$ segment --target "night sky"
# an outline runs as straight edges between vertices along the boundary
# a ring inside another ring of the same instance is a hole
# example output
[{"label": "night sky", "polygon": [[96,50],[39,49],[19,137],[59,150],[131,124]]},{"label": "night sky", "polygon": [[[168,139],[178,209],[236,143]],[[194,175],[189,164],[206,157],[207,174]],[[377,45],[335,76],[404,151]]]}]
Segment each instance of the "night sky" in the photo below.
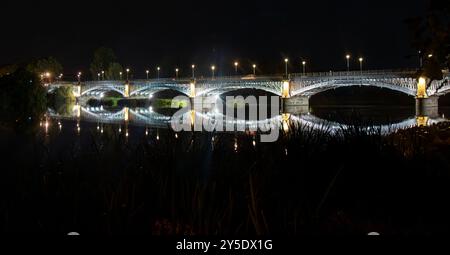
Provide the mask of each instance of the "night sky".
[{"label": "night sky", "polygon": [[352,0],[338,1],[324,0],[302,1],[211,1],[207,2],[173,1],[62,1],[45,3],[7,0],[1,2],[2,37],[0,41],[0,65],[9,64],[34,58],[54,56],[62,63],[68,75],[81,70],[87,71],[95,49],[101,46],[113,47],[121,64],[132,69],[139,76],[144,76],[144,70],[149,68],[153,71],[157,65],[161,66],[164,76],[173,75],[175,67],[179,67],[183,75],[190,74],[190,64],[195,63],[199,68],[198,72],[207,73],[211,64],[217,65],[219,75],[233,74],[233,60],[239,60],[244,72],[251,72],[251,64],[256,63],[260,73],[283,72],[283,57],[289,57],[291,65],[289,70],[301,72],[301,58],[308,60],[308,71],[342,70],[346,68],[345,56],[347,52],[353,55],[352,68],[359,68],[356,60],[360,55],[366,59],[365,68],[376,69],[414,67],[418,64],[417,57],[408,57],[415,53],[410,44],[410,36],[405,22],[406,18],[425,14],[426,0],[399,1],[389,0]]}]

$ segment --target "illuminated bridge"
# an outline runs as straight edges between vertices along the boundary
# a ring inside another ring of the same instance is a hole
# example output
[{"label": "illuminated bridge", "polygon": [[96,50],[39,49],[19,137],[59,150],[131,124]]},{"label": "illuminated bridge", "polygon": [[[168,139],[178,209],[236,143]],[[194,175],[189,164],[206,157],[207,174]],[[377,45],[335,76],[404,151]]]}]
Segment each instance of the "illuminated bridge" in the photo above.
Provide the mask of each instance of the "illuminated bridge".
[{"label": "illuminated bridge", "polygon": [[[299,74],[292,74],[289,79],[284,79],[283,76],[247,76],[221,77],[213,79],[164,79],[119,81],[88,81],[80,84],[67,82],[56,82],[48,85],[49,92],[61,86],[72,86],[77,97],[101,97],[105,92],[114,91],[125,97],[140,98],[144,98],[159,91],[168,90],[174,90],[191,97],[214,95],[221,94],[230,91],[245,89],[256,89],[266,91],[279,96],[291,97],[300,96],[311,96],[328,90],[342,87],[357,86],[368,86],[385,88],[404,93],[411,96],[416,96],[418,89],[418,82],[416,76],[416,71],[384,71],[344,72],[310,73],[305,75]],[[450,91],[450,84],[445,82],[449,78],[448,73],[443,81],[434,81],[427,91],[428,96],[439,95],[444,95]]]},{"label": "illuminated bridge", "polygon": [[60,86],[69,86],[73,88],[74,95],[79,98],[102,98],[107,92],[114,91],[126,98],[148,98],[155,93],[166,90],[174,90],[191,98],[215,96],[228,92],[246,89],[254,89],[268,92],[284,98],[284,106],[309,105],[309,98],[314,95],[328,90],[346,87],[378,87],[400,92],[416,98],[418,112],[438,107],[438,97],[450,92],[449,73],[445,74],[444,79],[440,81],[433,81],[430,87],[426,87],[427,79],[417,79],[415,70],[411,71],[383,71],[345,72],[335,72],[300,74],[291,74],[288,80],[282,76],[248,76],[222,77],[206,79],[163,79],[120,81],[90,81],[81,83],[57,82],[48,85],[48,91],[51,92]]}]

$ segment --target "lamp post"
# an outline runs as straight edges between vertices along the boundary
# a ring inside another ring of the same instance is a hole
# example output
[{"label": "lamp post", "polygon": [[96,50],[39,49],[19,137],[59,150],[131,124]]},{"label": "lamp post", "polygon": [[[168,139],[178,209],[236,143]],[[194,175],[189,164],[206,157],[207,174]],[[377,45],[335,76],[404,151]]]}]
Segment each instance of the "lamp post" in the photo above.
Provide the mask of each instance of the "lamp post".
[{"label": "lamp post", "polygon": [[195,64],[192,64],[191,69],[192,67],[192,79],[195,79]]},{"label": "lamp post", "polygon": [[157,77],[159,80],[160,76],[160,67],[157,67]]},{"label": "lamp post", "polygon": [[177,68],[175,69],[176,75],[176,79],[178,79],[178,77],[179,69]]},{"label": "lamp post", "polygon": [[256,75],[256,64],[254,64],[252,65],[253,69],[253,75]]},{"label": "lamp post", "polygon": [[102,70],[101,72],[102,76],[102,80],[105,80],[105,71]]},{"label": "lamp post", "polygon": [[346,55],[347,67],[347,71],[349,74],[350,68],[350,60],[351,56],[348,54]]},{"label": "lamp post", "polygon": [[214,79],[215,75],[215,65],[212,65],[211,67],[212,75],[212,79]]},{"label": "lamp post", "polygon": [[146,70],[146,77],[148,81],[149,78],[149,70]]},{"label": "lamp post", "polygon": [[288,58],[286,58],[284,59],[285,65],[285,73],[287,79],[288,77],[288,62],[289,62]]},{"label": "lamp post", "polygon": [[306,61],[302,61],[303,73],[304,77],[306,74]]},{"label": "lamp post", "polygon": [[363,68],[363,62],[364,60],[361,56],[359,59],[360,68],[360,72],[362,76]]},{"label": "lamp post", "polygon": [[238,69],[238,65],[240,64],[236,61],[237,62],[234,62],[235,71],[235,75],[237,75]]},{"label": "lamp post", "polygon": [[129,74],[130,70],[128,67],[126,70],[126,79],[128,82],[129,78]]},{"label": "lamp post", "polygon": [[99,82],[100,78],[101,74],[99,73],[97,73],[98,79]]},{"label": "lamp post", "polygon": [[77,76],[78,80],[78,84],[82,83],[81,82],[81,77],[82,73],[80,72],[78,72]]},{"label": "lamp post", "polygon": [[422,51],[418,51],[419,59],[419,66],[421,70],[423,66],[423,62]]},{"label": "lamp post", "polygon": [[123,72],[121,70],[119,73],[120,80],[122,80]]}]

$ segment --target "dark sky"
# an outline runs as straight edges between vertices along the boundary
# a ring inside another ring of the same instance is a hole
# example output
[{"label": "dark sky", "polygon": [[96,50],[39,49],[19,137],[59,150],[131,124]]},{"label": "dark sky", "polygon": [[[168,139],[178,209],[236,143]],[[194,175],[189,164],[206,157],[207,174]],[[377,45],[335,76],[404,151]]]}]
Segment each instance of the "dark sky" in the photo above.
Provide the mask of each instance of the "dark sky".
[{"label": "dark sky", "polygon": [[156,1],[84,1],[32,2],[7,0],[1,2],[1,16],[0,64],[7,64],[35,57],[55,56],[63,65],[67,74],[82,70],[87,71],[95,49],[100,46],[106,46],[114,49],[121,64],[143,75],[146,68],[153,70],[158,64],[169,76],[177,65],[186,76],[189,72],[191,63],[196,63],[200,72],[206,73],[209,66],[215,63],[222,76],[233,73],[232,64],[236,58],[249,73],[251,63],[257,63],[259,72],[270,73],[281,72],[283,68],[282,58],[289,57],[291,61],[291,71],[301,71],[301,57],[307,58],[309,71],[345,70],[345,55],[348,51],[353,57],[353,68],[359,68],[356,60],[361,54],[366,60],[366,67],[376,69],[410,67],[418,64],[416,58],[407,58],[415,52],[410,46],[410,38],[404,20],[412,16],[423,15],[426,7],[426,0],[345,0],[339,1],[323,0],[301,1],[264,0],[260,1],[217,1],[201,2],[160,0]]}]

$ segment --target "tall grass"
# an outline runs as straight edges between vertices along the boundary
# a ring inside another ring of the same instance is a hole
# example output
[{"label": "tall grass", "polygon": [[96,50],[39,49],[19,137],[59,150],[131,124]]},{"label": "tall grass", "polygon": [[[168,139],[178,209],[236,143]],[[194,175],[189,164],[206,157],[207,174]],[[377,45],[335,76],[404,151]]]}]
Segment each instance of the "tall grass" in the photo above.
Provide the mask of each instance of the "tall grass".
[{"label": "tall grass", "polygon": [[[176,139],[173,132],[159,130],[160,140],[155,139],[155,130],[149,137],[141,136],[135,143],[111,128],[100,135],[93,129],[89,137],[65,139],[63,144],[54,136],[37,136],[31,140],[9,135],[2,145],[2,156],[10,163],[3,168],[1,182],[0,226],[3,232],[25,231],[66,233],[71,231],[106,234],[133,233],[148,233],[156,235],[287,235],[322,234],[362,234],[373,231],[389,234],[439,233],[448,231],[450,225],[447,203],[450,193],[449,156],[450,132],[448,123],[429,127],[404,130],[385,137],[376,129],[367,134],[359,124],[339,131],[339,135],[332,134],[326,126],[320,131],[304,126],[293,126],[289,133],[284,133],[277,143],[253,145],[253,137],[242,133],[220,134],[180,133]],[[238,140],[237,152],[233,147]]]}]

